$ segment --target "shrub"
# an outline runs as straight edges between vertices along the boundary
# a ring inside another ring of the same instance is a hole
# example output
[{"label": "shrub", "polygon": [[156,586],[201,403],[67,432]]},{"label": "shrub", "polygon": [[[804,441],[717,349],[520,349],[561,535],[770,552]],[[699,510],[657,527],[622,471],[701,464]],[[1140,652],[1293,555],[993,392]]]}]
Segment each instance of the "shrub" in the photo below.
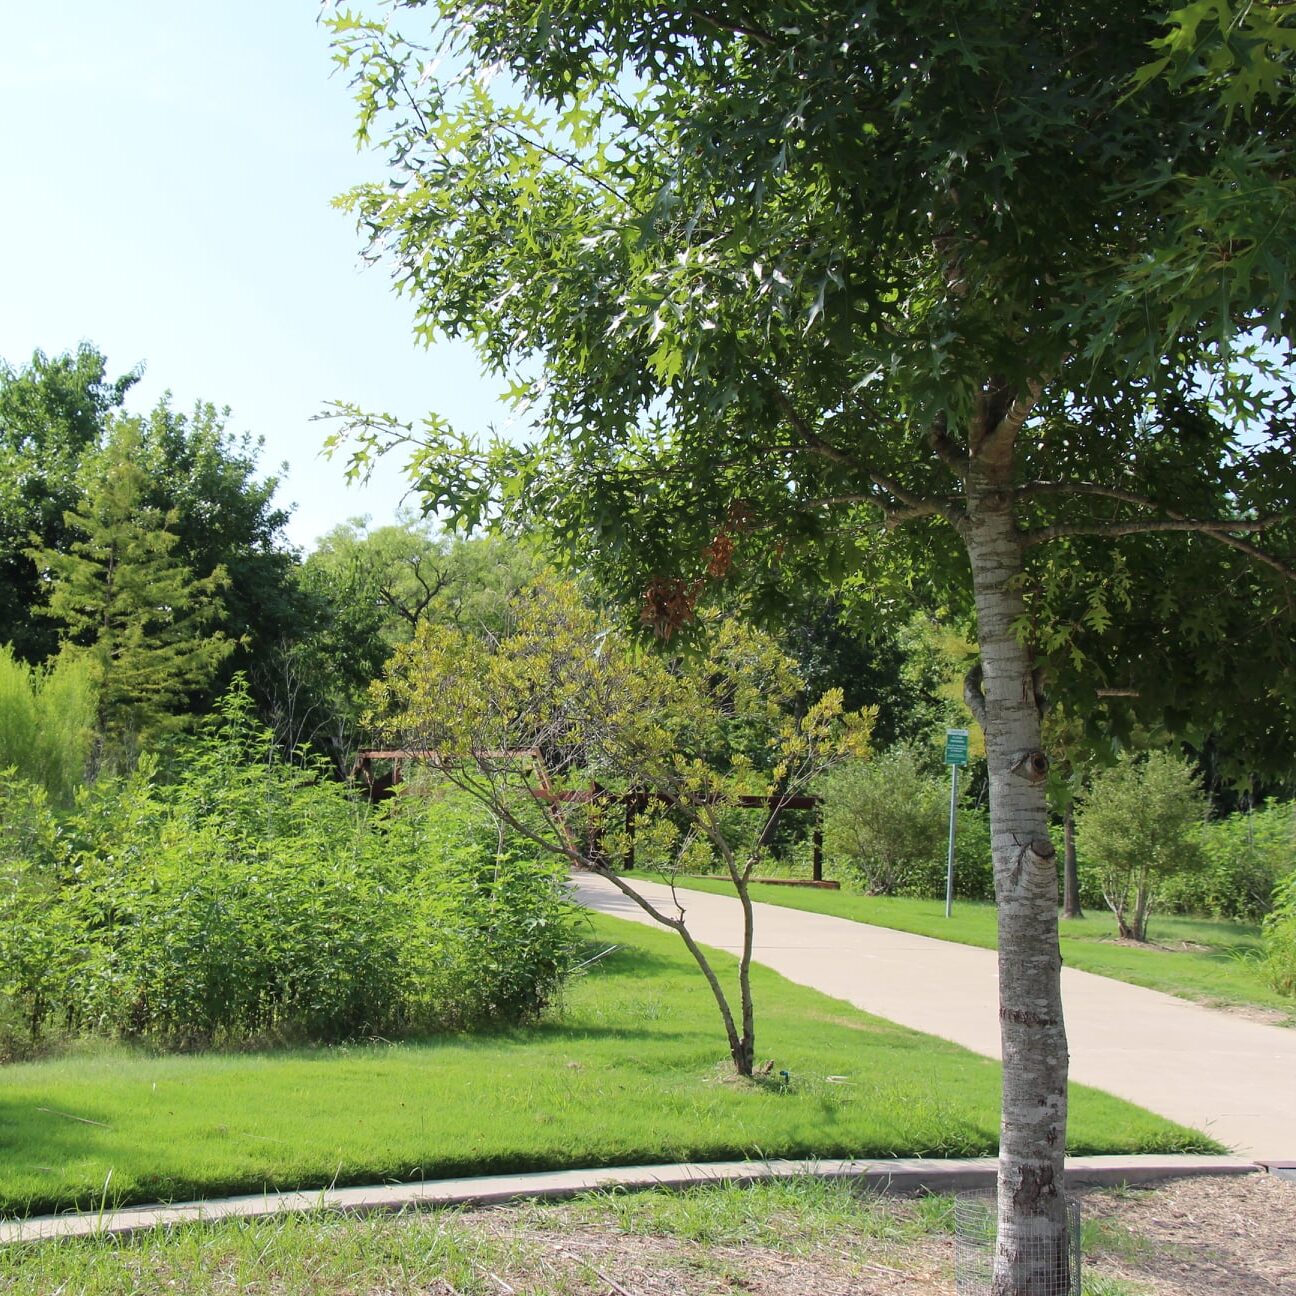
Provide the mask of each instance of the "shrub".
[{"label": "shrub", "polygon": [[1264,919],[1263,930],[1265,950],[1263,969],[1270,983],[1281,993],[1296,996],[1296,872],[1292,872],[1280,883],[1276,891],[1273,909]]},{"label": "shrub", "polygon": [[1166,879],[1163,895],[1165,905],[1172,910],[1254,922],[1260,921],[1272,906],[1275,888],[1281,878],[1296,868],[1296,804],[1282,803],[1208,823],[1203,830],[1201,844],[1205,859],[1204,867],[1196,872],[1178,874]]},{"label": "shrub", "polygon": [[174,1047],[283,1039],[330,1040],[512,1022],[536,1015],[555,991],[568,965],[574,919],[556,867],[523,852],[502,850],[497,831],[479,815],[443,801],[377,817],[317,767],[280,761],[270,735],[253,720],[245,690],[230,695],[216,730],[181,747],[172,786],[158,784],[156,762],[145,758],[129,778],[101,779],[86,793],[43,864],[27,864],[22,885],[11,885],[0,902],[0,943],[11,1006],[35,1031],[49,1028],[137,1037]]},{"label": "shrub", "polygon": [[[954,894],[963,900],[990,901],[995,900],[993,863],[988,813],[984,809],[961,805],[957,811],[957,827],[955,849]],[[897,894],[922,898],[943,898],[945,894],[948,862],[948,789],[944,789],[942,817],[944,832],[937,854],[915,864],[897,890]]]},{"label": "shrub", "polygon": [[892,895],[912,886],[922,886],[924,870],[930,871],[935,860],[943,858],[948,832],[948,794],[941,780],[926,773],[913,749],[901,744],[869,761],[853,761],[834,770],[823,782],[826,849],[831,859],[858,880],[870,895]]},{"label": "shrub", "polygon": [[1077,844],[1099,881],[1105,901],[1116,917],[1120,936],[1141,941],[1146,939],[1147,918],[1165,880],[1175,874],[1188,873],[1201,868],[1200,828],[1206,805],[1191,766],[1168,752],[1153,752],[1140,759],[1126,759],[1095,775],[1076,816]]},{"label": "shrub", "polygon": [[421,805],[399,807],[387,839],[396,856],[411,862],[412,872],[403,889],[402,902],[409,906],[403,960],[413,1020],[425,1026],[462,1028],[489,1022],[515,1022],[535,1019],[562,985],[575,947],[575,913],[564,897],[565,863],[525,841],[501,842],[499,830],[486,810],[460,793]]},{"label": "shrub", "polygon": [[32,1036],[45,1012],[41,989],[52,955],[49,930],[26,919],[46,907],[56,865],[65,857],[65,846],[44,788],[20,779],[13,769],[0,771],[0,1063],[24,1055],[31,1047]]}]

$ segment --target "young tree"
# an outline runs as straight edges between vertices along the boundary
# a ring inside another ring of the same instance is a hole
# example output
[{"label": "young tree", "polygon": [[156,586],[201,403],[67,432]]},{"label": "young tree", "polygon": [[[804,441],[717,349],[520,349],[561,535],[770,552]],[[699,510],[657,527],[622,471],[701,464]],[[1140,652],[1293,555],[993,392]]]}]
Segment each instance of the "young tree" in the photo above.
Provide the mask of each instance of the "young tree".
[{"label": "young tree", "polygon": [[1207,807],[1190,764],[1166,752],[1152,752],[1142,758],[1126,759],[1094,776],[1078,816],[1077,831],[1082,852],[1098,871],[1105,900],[1116,918],[1120,937],[1141,942],[1147,939],[1147,921],[1161,881],[1172,874],[1191,870],[1205,863],[1199,838]]},{"label": "young tree", "polygon": [[176,556],[177,537],[167,526],[175,519],[141,503],[148,479],[139,463],[141,443],[136,425],[128,419],[119,423],[104,450],[85,466],[85,503],[81,511],[68,510],[66,521],[73,538],[65,549],[34,549],[28,553],[49,585],[49,615],[62,622],[70,643],[94,660],[98,674],[98,724],[112,751],[119,756],[184,723],[179,713],[194,692],[204,687],[233,646],[223,633],[208,628],[221,614],[220,592],[228,581],[223,568],[197,578]]},{"label": "young tree", "polygon": [[[748,886],[780,811],[843,753],[865,751],[872,714],[842,717],[840,693],[830,693],[795,717],[788,708],[801,689],[791,663],[766,637],[730,622],[719,627],[706,659],[684,666],[645,652],[584,605],[570,586],[542,581],[510,602],[508,624],[498,636],[483,637],[453,626],[422,622],[411,641],[398,647],[375,693],[374,724],[395,749],[424,752],[442,777],[486,804],[505,825],[575,865],[598,873],[684,942],[715,996],[736,1074],[751,1077],[755,1059],[755,1011],[750,982],[754,917]],[[669,877],[707,862],[718,863],[735,888],[744,916],[735,1003],[688,927],[684,906],[672,888],[673,906],[658,907],[617,866],[632,849],[637,862]],[[739,808],[741,796],[758,798],[756,812]],[[572,785],[587,780],[586,793]]]},{"label": "young tree", "polygon": [[[140,503],[169,519],[167,529],[175,536],[174,557],[196,573],[224,570],[228,579],[222,591],[221,627],[233,647],[195,702],[206,711],[239,671],[258,677],[281,643],[300,639],[310,616],[297,582],[299,563],[283,535],[291,512],[275,503],[280,480],[272,473],[263,477],[260,462],[263,442],[246,432],[239,434],[229,430],[230,412],[199,401],[187,415],[172,410],[168,394],[146,415],[132,420],[139,437],[139,467],[143,470]],[[104,430],[104,441],[115,434],[111,419]]]},{"label": "young tree", "polygon": [[[374,258],[390,265],[416,307],[419,333],[470,337],[530,413],[533,437],[478,446],[430,418],[419,431],[349,410],[356,466],[394,440],[414,445],[411,473],[427,508],[465,520],[543,521],[557,540],[641,605],[644,622],[669,630],[687,621],[713,582],[743,580],[757,609],[777,609],[790,586],[836,577],[854,562],[878,600],[945,602],[975,616],[979,656],[966,695],[986,734],[997,894],[1004,1080],[995,1292],[1032,1293],[1062,1288],[1067,1052],[1060,997],[1055,850],[1049,838],[1041,718],[1049,629],[1032,620],[1031,588],[1065,579],[1087,550],[1137,542],[1197,535],[1226,550],[1220,564],[1277,627],[1292,625],[1296,437],[1289,404],[1293,177],[1288,54],[1233,40],[1203,85],[1188,63],[1152,70],[1159,20],[1115,0],[1043,7],[977,0],[680,7],[442,0],[440,34],[455,72],[438,79],[425,50],[349,12],[335,20],[339,60],[357,71],[361,139],[381,138],[394,178],[350,196]],[[502,69],[515,80],[509,96],[492,100],[488,83]],[[1191,609],[1209,625],[1228,595]],[[1248,6],[1220,7],[1246,36]]]}]

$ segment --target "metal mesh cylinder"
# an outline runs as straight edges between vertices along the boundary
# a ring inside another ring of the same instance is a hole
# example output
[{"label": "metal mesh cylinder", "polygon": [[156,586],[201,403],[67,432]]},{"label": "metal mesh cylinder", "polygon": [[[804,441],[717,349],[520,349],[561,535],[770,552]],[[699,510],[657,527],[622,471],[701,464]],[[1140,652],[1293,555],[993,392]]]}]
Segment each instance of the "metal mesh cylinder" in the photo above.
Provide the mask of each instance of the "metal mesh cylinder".
[{"label": "metal mesh cylinder", "polygon": [[[957,1296],[992,1296],[997,1236],[997,1200],[994,1191],[980,1191],[961,1194],[956,1198],[954,1210],[955,1234],[955,1276]],[[1041,1290],[1038,1296],[1081,1296],[1080,1208],[1077,1202],[1068,1199],[1066,1203],[1066,1261],[1056,1272],[1056,1279]]]}]

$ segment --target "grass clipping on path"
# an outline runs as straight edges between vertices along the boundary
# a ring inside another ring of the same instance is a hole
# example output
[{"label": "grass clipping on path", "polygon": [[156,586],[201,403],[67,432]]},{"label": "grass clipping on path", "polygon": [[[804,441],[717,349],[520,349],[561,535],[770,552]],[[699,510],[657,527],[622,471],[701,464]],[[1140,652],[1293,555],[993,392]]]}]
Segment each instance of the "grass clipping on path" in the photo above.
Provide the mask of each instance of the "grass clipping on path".
[{"label": "grass clipping on path", "polygon": [[[607,917],[591,919],[591,942],[619,946],[572,983],[559,1013],[535,1027],[425,1042],[262,1053],[151,1057],[114,1049],[0,1070],[0,1212],[20,1216],[58,1209],[384,1181],[417,1181],[511,1171],[739,1158],[990,1155],[997,1147],[999,1065],[947,1042],[880,1020],[760,967],[753,969],[759,1056],[774,1060],[771,1080],[738,1083],[728,1073],[718,1015],[706,985],[673,936]],[[1076,1085],[1072,1092],[1070,1150],[1077,1154],[1217,1150],[1211,1141],[1121,1100]],[[733,976],[733,959],[716,954],[722,974]]]}]

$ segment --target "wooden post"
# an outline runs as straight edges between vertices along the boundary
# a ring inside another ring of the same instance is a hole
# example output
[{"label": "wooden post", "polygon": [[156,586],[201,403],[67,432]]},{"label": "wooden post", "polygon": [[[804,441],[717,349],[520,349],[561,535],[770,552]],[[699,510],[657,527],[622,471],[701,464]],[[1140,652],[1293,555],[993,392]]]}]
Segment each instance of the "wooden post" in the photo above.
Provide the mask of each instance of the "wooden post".
[{"label": "wooden post", "polygon": [[823,827],[820,815],[816,814],[815,824],[813,834],[812,879],[816,882],[823,881]]}]

